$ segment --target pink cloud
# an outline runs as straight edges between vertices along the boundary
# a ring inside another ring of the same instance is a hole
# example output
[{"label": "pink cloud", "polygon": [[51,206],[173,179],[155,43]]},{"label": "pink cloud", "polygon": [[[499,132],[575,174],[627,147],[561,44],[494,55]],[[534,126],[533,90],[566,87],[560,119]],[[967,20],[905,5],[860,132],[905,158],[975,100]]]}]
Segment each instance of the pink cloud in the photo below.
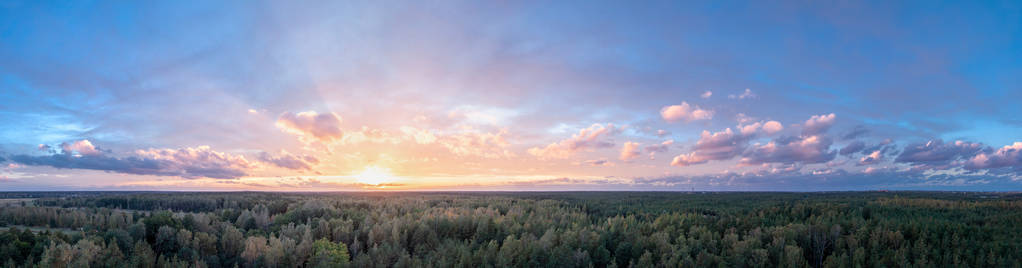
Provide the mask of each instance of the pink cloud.
[{"label": "pink cloud", "polygon": [[[95,147],[89,140],[80,140],[71,143],[67,143],[67,142],[60,144],[61,150],[66,154],[91,155],[97,155],[103,153]],[[46,148],[50,148],[47,145]],[[44,149],[41,146],[40,149]]]},{"label": "pink cloud", "polygon": [[701,134],[700,138],[695,145],[692,152],[676,156],[672,161],[671,166],[685,166],[705,163],[711,160],[723,160],[730,159],[742,153],[747,146],[747,142],[752,137],[751,133],[747,134],[732,131],[730,127],[723,131],[712,133],[704,130]]},{"label": "pink cloud", "polygon": [[634,142],[629,141],[624,143],[620,152],[619,159],[623,161],[631,161],[640,156],[640,143]]},{"label": "pink cloud", "polygon": [[713,92],[708,90],[699,96],[702,97],[700,98],[706,99],[710,98],[713,94]]},{"label": "pink cloud", "polygon": [[804,136],[800,137],[792,137],[776,139],[764,145],[756,146],[743,155],[741,162],[745,164],[778,163],[823,163],[834,159],[836,152],[829,149],[832,142],[830,138],[823,136]]},{"label": "pink cloud", "polygon": [[783,125],[780,123],[776,121],[769,121],[765,123],[764,123],[762,127],[763,130],[768,134],[773,134],[783,130]]},{"label": "pink cloud", "polygon": [[680,103],[682,104],[663,107],[660,112],[663,119],[669,122],[675,122],[682,121],[689,122],[699,120],[711,119],[713,115],[712,111],[702,109],[696,106],[693,106],[685,102]]},{"label": "pink cloud", "polygon": [[296,113],[286,112],[280,116],[276,122],[276,126],[282,130],[292,134],[299,135],[301,140],[305,143],[320,142],[326,144],[332,143],[343,140],[344,136],[341,126],[342,120],[340,116],[334,113],[328,113],[322,114],[312,111]]},{"label": "pink cloud", "polygon": [[171,174],[187,178],[200,177],[223,178],[231,178],[243,176],[251,169],[259,167],[258,165],[249,161],[243,156],[214,151],[208,146],[200,146],[193,148],[167,149],[158,149],[138,150],[134,153],[141,158],[160,162],[159,168],[160,173]]},{"label": "pink cloud", "polygon": [[1002,147],[993,152],[977,154],[973,157],[965,164],[965,168],[970,170],[981,169],[995,169],[999,168],[1012,167],[1018,170],[1022,171],[1022,142],[1016,142],[1012,144]]},{"label": "pink cloud", "polygon": [[438,142],[456,155],[463,156],[476,156],[490,158],[512,157],[516,155],[508,150],[510,143],[505,139],[508,134],[507,129],[503,129],[495,133],[487,133],[467,132],[449,135],[438,138]]},{"label": "pink cloud", "polygon": [[611,147],[615,144],[602,139],[615,133],[615,128],[613,124],[599,125],[601,124],[595,124],[587,128],[581,130],[570,138],[542,147],[535,147],[528,149],[529,154],[542,158],[568,158],[580,151],[587,151],[599,148],[604,148]]}]

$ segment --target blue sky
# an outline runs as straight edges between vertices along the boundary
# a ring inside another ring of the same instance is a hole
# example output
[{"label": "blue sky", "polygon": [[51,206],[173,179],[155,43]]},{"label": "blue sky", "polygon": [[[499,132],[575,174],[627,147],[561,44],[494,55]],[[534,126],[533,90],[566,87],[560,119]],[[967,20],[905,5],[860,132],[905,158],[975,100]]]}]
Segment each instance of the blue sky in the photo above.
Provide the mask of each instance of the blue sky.
[{"label": "blue sky", "polygon": [[135,189],[150,190],[376,190],[380,189],[557,190],[857,190],[875,189],[1022,190],[1022,80],[1022,5],[1015,1],[807,2],[604,2],[600,1],[514,2],[192,1],[108,2],[4,1],[0,3],[0,155],[0,188],[16,190]]}]

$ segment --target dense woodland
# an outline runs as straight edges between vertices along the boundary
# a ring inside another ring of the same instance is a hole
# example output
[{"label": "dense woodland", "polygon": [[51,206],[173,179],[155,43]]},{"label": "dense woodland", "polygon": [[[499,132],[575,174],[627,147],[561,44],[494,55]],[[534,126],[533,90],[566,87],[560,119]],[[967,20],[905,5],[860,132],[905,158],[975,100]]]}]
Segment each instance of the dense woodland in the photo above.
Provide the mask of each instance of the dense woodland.
[{"label": "dense woodland", "polygon": [[69,192],[65,193],[0,193],[0,222],[0,263],[8,267],[509,267],[981,267],[1019,267],[1022,259],[1022,194],[923,192],[758,193],[642,193],[638,192],[506,193],[137,193]]}]

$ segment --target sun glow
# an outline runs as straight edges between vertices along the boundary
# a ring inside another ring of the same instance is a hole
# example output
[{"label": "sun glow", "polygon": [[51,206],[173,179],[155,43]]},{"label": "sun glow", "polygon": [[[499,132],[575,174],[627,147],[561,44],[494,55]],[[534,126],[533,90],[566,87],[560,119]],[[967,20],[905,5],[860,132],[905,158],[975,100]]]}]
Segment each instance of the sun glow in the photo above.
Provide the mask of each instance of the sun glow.
[{"label": "sun glow", "polygon": [[372,185],[378,185],[383,184],[390,183],[394,181],[395,177],[391,174],[389,169],[383,168],[376,166],[368,166],[360,173],[355,176],[357,182]]}]

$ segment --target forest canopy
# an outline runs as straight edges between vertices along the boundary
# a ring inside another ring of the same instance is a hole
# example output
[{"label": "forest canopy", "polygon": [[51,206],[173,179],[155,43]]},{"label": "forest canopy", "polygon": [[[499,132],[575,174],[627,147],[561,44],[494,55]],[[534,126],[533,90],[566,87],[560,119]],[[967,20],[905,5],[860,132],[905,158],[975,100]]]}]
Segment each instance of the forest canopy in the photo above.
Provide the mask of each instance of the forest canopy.
[{"label": "forest canopy", "polygon": [[36,193],[0,193],[0,263],[7,267],[691,267],[879,267],[939,266],[1019,267],[1022,255],[1022,195],[1007,193],[897,192],[774,193],[597,192],[282,193],[72,192]]}]

